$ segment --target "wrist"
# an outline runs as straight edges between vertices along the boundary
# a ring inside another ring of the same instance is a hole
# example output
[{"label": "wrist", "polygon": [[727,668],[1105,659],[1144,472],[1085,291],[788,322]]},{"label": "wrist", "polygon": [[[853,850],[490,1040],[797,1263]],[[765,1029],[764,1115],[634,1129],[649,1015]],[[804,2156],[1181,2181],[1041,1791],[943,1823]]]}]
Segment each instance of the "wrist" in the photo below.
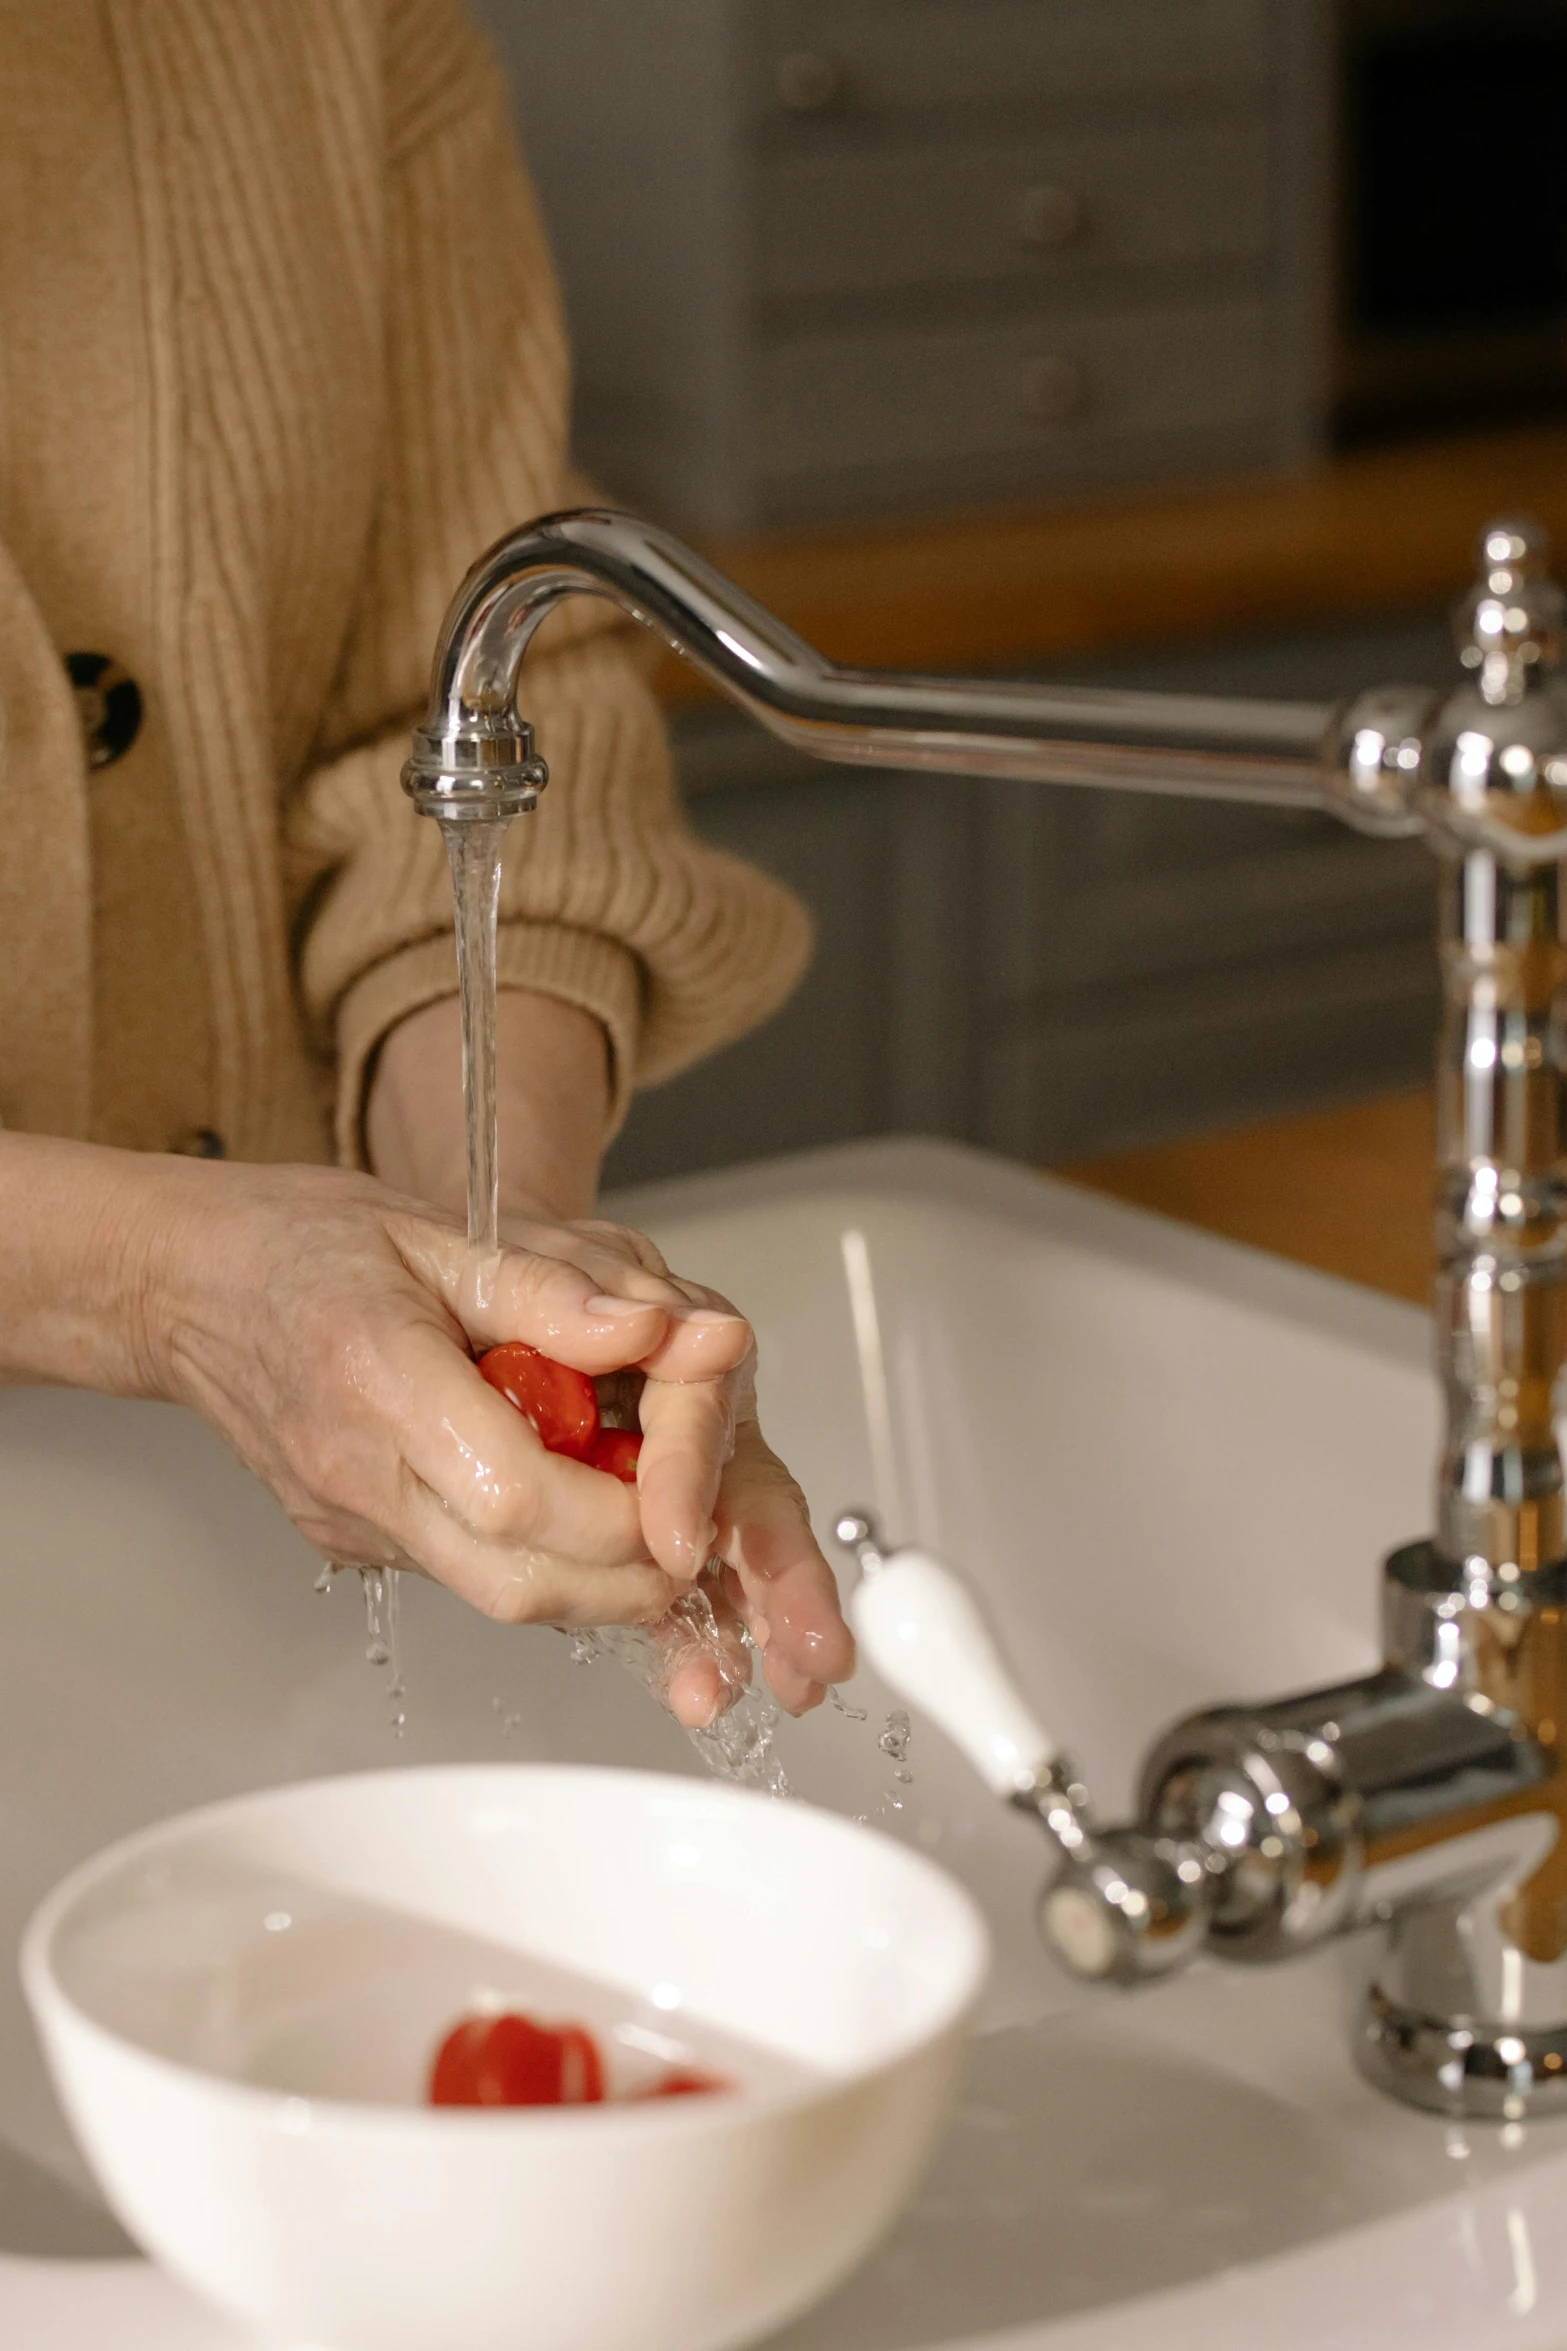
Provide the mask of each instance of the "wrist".
[{"label": "wrist", "polygon": [[0,1380],[78,1385],[127,1396],[165,1398],[171,1394],[165,1333],[168,1262],[174,1242],[185,1164],[46,1137],[6,1134],[0,1142]]},{"label": "wrist", "polygon": [[[566,1220],[589,1213],[595,1200],[609,1104],[608,1043],[595,1017],[563,999],[505,988],[497,1002],[497,1114],[502,1209]],[[466,1142],[459,1011],[455,997],[419,1009],[388,1034],[377,1058],[366,1103],[365,1132],[370,1168],[389,1185],[462,1215],[466,1205]]]}]

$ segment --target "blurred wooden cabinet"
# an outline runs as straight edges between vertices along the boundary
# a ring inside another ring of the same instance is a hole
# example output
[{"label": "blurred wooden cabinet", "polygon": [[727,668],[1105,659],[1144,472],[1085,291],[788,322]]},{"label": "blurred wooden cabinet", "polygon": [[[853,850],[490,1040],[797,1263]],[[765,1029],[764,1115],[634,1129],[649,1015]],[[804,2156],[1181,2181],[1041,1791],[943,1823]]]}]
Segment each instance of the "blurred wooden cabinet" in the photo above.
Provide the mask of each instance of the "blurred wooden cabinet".
[{"label": "blurred wooden cabinet", "polygon": [[475,0],[508,68],[566,289],[577,360],[579,453],[617,494],[682,523],[719,530],[1291,465],[1318,447],[1324,403],[1324,70],[1318,0]]}]

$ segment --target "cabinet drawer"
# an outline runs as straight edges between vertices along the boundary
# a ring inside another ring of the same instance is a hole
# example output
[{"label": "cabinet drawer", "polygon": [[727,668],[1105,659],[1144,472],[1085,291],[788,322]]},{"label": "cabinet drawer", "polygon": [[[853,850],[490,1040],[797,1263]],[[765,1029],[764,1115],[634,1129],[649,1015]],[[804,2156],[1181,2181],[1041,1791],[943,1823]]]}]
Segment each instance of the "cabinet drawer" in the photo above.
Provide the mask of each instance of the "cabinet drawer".
[{"label": "cabinet drawer", "polygon": [[756,118],[775,127],[816,121],[871,119],[966,108],[1038,109],[1112,97],[1265,84],[1270,68],[1269,0],[763,0],[751,19],[752,103]]},{"label": "cabinet drawer", "polygon": [[1275,368],[1273,316],[1262,302],[1212,302],[1136,313],[936,330],[860,330],[790,336],[763,348],[755,358],[755,457],[759,472],[776,484],[794,476],[958,461],[1059,448],[1065,458],[1161,434],[1179,435],[1258,423],[1271,411]]},{"label": "cabinet drawer", "polygon": [[1265,253],[1270,235],[1270,135],[1265,121],[1187,124],[1132,133],[1069,134],[858,153],[776,155],[758,173],[757,293],[779,302],[944,285],[1068,282],[1087,271],[1246,257]]}]

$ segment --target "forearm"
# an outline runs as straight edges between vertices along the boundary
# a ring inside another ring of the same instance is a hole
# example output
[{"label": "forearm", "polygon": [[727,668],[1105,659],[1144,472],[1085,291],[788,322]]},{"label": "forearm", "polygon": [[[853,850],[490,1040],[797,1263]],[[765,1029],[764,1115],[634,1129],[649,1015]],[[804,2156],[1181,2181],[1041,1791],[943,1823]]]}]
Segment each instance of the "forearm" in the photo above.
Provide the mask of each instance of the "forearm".
[{"label": "forearm", "polygon": [[[497,1005],[497,1103],[501,1205],[543,1206],[560,1218],[589,1214],[595,1200],[609,1106],[608,1046],[594,1017],[558,998],[517,990],[501,990]],[[387,1184],[460,1214],[466,1203],[466,1137],[461,1076],[461,1031],[456,997],[425,1007],[399,1024],[381,1046],[366,1106],[365,1131],[370,1166]]]},{"label": "forearm", "polygon": [[166,1393],[152,1303],[169,1231],[177,1221],[181,1163],[40,1136],[0,1133],[0,1383],[68,1383],[133,1397]]}]

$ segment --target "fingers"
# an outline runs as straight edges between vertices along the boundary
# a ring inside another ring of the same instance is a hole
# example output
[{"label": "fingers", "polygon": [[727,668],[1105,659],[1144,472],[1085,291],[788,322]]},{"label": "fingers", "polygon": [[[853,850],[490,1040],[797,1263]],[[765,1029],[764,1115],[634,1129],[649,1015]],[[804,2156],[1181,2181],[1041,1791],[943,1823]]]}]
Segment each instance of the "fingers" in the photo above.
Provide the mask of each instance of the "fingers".
[{"label": "fingers", "polygon": [[584,1565],[578,1558],[479,1537],[458,1522],[437,1497],[410,1475],[402,1513],[410,1549],[420,1565],[462,1599],[496,1621],[513,1624],[548,1624],[568,1629],[601,1625],[646,1623],[665,1615],[677,1590],[655,1567],[644,1563],[616,1567]]},{"label": "fingers", "polygon": [[659,1622],[650,1627],[650,1636],[660,1657],[664,1700],[684,1729],[705,1729],[744,1694],[751,1681],[751,1663],[738,1613],[718,1587],[705,1586],[700,1593],[687,1595]]},{"label": "fingers", "polygon": [[408,1270],[442,1300],[472,1340],[483,1346],[517,1338],[588,1374],[602,1374],[634,1364],[657,1365],[659,1376],[687,1380],[718,1379],[744,1360],[754,1342],[748,1324],[725,1303],[563,1228],[517,1227],[554,1248],[505,1246],[492,1257],[477,1257],[454,1226],[398,1211],[389,1218],[389,1232]]},{"label": "fingers", "polygon": [[827,1682],[816,1680],[796,1667],[769,1645],[761,1649],[763,1672],[780,1706],[791,1716],[800,1716],[820,1706],[826,1697]]},{"label": "fingers", "polygon": [[742,1362],[755,1344],[748,1326],[732,1302],[711,1288],[671,1273],[651,1239],[627,1227],[594,1220],[560,1226],[508,1219],[504,1238],[517,1247],[576,1265],[596,1283],[596,1296],[661,1306],[667,1326],[658,1344],[638,1360],[639,1367],[657,1376],[680,1380],[719,1377]]},{"label": "fingers", "polygon": [[446,1306],[472,1340],[482,1346],[518,1338],[587,1373],[607,1372],[636,1361],[663,1341],[667,1324],[667,1307],[649,1299],[597,1292],[591,1275],[565,1259],[508,1247],[487,1258],[471,1253],[457,1230],[416,1216],[398,1215],[389,1220],[390,1233],[408,1270]]},{"label": "fingers", "polygon": [[781,1705],[794,1714],[820,1703],[828,1683],[846,1680],[854,1669],[854,1642],[840,1609],[835,1579],[810,1530],[804,1498],[782,1463],[772,1454],[754,1420],[744,1420],[735,1429],[733,1451],[717,1497],[718,1553],[737,1578],[748,1622],[762,1654],[766,1675]]},{"label": "fingers", "polygon": [[638,1495],[644,1539],[653,1558],[667,1573],[688,1583],[700,1574],[713,1555],[718,1534],[714,1514],[722,1473],[732,1451],[735,1423],[731,1386],[727,1380],[680,1384],[651,1378],[643,1388],[640,1409],[644,1441],[638,1465]]},{"label": "fingers", "polygon": [[584,1569],[648,1565],[635,1494],[619,1481],[545,1450],[529,1422],[487,1384],[448,1336],[433,1326],[411,1325],[388,1344],[388,1372],[396,1393],[398,1450],[416,1482],[456,1527],[497,1552],[509,1546],[580,1563]]},{"label": "fingers", "polygon": [[743,1368],[754,1353],[754,1335],[745,1319],[722,1302],[715,1305],[686,1302],[669,1310],[665,1328],[661,1338],[637,1360],[651,1378],[672,1382],[717,1381]]}]

